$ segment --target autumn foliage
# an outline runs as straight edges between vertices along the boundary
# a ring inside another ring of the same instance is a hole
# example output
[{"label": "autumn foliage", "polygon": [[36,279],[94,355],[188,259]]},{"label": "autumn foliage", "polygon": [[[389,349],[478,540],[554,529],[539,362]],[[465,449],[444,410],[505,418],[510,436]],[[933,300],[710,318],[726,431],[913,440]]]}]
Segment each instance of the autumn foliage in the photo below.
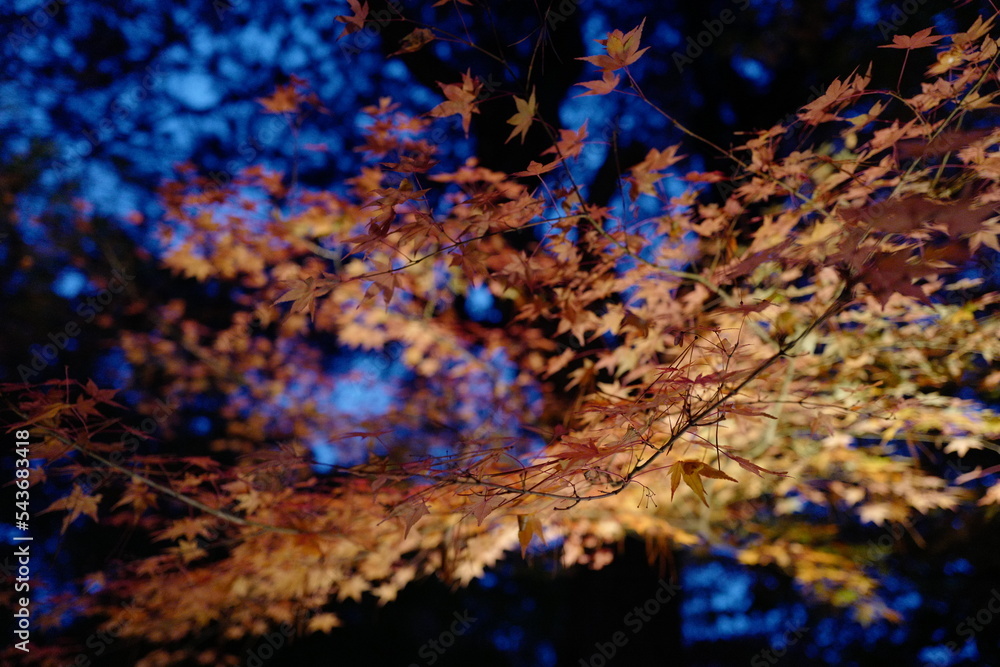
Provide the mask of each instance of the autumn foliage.
[{"label": "autumn foliage", "polygon": [[[309,191],[284,174],[253,165],[222,186],[184,165],[162,189],[161,263],[179,276],[226,285],[234,304],[221,325],[192,319],[179,297],[157,308],[154,329],[120,332],[129,364],[156,379],[159,393],[142,393],[141,414],[166,403],[159,442],[116,416],[116,393],[82,379],[3,388],[15,393],[20,423],[40,439],[32,482],[60,481],[67,493],[46,511],[65,512],[64,531],[94,520],[148,536],[157,552],[114,564],[51,611],[50,625],[69,609],[94,616],[149,648],[139,665],[169,664],[199,654],[215,664],[237,664],[226,644],[290,622],[300,633],[324,632],[339,624],[336,604],[370,594],[387,604],[414,578],[431,575],[469,583],[512,548],[522,553],[558,537],[562,564],[601,567],[627,533],[645,538],[652,559],[695,545],[726,545],[741,563],[785,569],[814,601],[848,609],[863,622],[898,617],[880,595],[870,543],[840,534],[840,521],[911,528],[918,517],[1000,504],[1000,487],[980,483],[992,472],[961,463],[970,451],[996,449],[1000,417],[955,387],[995,396],[1000,388],[998,293],[961,271],[1000,250],[1000,133],[990,121],[998,86],[993,20],[981,19],[960,34],[899,36],[883,55],[901,67],[914,48],[938,53],[919,90],[873,90],[867,65],[833,83],[790,122],[750,133],[733,149],[708,146],[651,102],[628,69],[656,44],[644,41],[642,25],[608,34],[579,89],[580,96],[622,95],[689,135],[685,145],[657,145],[620,175],[623,198],[614,208],[591,205],[573,170],[588,151],[603,148],[588,123],[565,129],[540,116],[531,80],[508,86],[509,141],[542,131],[552,146],[516,174],[493,172],[473,160],[446,170],[431,129],[449,121],[467,131],[483,103],[483,81],[472,71],[440,84],[442,103],[410,116],[387,95],[367,109],[366,167],[337,191]],[[408,372],[376,415],[336,411],[331,400],[352,378],[330,373],[322,352],[331,339],[344,348],[392,355]],[[185,409],[207,394],[218,398],[227,426],[204,453],[179,455],[169,444]],[[282,114],[296,128],[323,107],[305,81],[297,79],[261,101],[261,113]],[[461,302],[483,289],[507,312],[499,326],[462,316]],[[734,164],[732,177],[687,164],[693,150],[721,152]],[[416,24],[401,53],[453,37]],[[312,448],[319,442],[336,451],[335,462],[318,465]],[[364,25],[363,6],[355,3],[344,33]]]}]

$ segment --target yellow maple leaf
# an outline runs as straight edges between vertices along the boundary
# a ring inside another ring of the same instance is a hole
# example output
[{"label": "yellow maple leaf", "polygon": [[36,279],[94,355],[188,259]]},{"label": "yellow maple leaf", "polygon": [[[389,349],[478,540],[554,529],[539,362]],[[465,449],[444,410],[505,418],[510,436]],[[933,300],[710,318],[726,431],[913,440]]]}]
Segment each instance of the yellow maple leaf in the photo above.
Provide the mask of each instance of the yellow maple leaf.
[{"label": "yellow maple leaf", "polygon": [[707,507],[708,504],[701,477],[720,479],[736,482],[736,480],[723,472],[703,462],[694,460],[675,461],[671,477],[671,501],[682,478]]},{"label": "yellow maple leaf", "polygon": [[531,94],[527,101],[516,96],[514,98],[517,108],[517,113],[506,121],[507,123],[516,126],[505,143],[509,142],[513,138],[520,133],[522,145],[532,122],[537,111],[537,106],[534,88]]}]

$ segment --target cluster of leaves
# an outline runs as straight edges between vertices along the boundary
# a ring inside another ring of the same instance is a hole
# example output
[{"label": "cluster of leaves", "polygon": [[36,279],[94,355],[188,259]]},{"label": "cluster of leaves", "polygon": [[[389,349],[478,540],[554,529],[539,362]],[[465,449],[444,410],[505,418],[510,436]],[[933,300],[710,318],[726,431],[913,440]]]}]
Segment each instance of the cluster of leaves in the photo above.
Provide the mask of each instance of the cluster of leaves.
[{"label": "cluster of leaves", "polygon": [[[91,384],[55,383],[23,391],[19,425],[45,437],[33,481],[109,470],[96,489],[78,483],[49,509],[68,511],[65,527],[82,516],[141,531],[166,548],[116,565],[86,609],[123,635],[152,645],[141,665],[168,664],[188,657],[234,665],[233,643],[287,621],[307,633],[338,625],[335,602],[369,593],[388,603],[412,578],[429,574],[468,583],[511,548],[559,535],[565,564],[606,564],[609,545],[633,532],[659,550],[709,543],[729,545],[743,563],[778,565],[821,602],[851,609],[863,621],[899,616],[880,599],[867,544],[840,536],[836,517],[911,527],[922,514],[1000,503],[1000,485],[981,484],[993,469],[949,475],[926,460],[996,448],[1000,416],[947,388],[959,385],[995,396],[1000,376],[991,366],[1000,354],[999,294],[953,272],[999,246],[1000,134],[989,123],[998,90],[993,20],[981,20],[961,34],[899,38],[892,47],[940,49],[919,93],[871,90],[868,72],[835,81],[792,122],[750,134],[742,146],[722,151],[737,167],[733,177],[678,168],[686,159],[678,145],[656,147],[621,176],[621,207],[592,206],[573,174],[575,165],[598,146],[586,126],[558,129],[539,116],[533,92],[512,99],[511,136],[547,131],[552,147],[514,175],[484,169],[473,158],[455,170],[440,169],[439,145],[428,136],[437,119],[458,115],[466,131],[477,112],[483,82],[470,71],[457,82],[441,82],[445,101],[420,116],[407,115],[388,96],[367,109],[366,167],[339,192],[305,192],[282,174],[253,166],[222,187],[186,168],[163,189],[162,262],[180,275],[227,286],[236,310],[222,327],[199,322],[180,298],[157,310],[154,330],[121,334],[129,363],[157,376],[162,392],[138,408],[152,413],[154,398],[189,406],[205,395],[219,397],[225,429],[200,456],[142,447],[123,458],[102,414],[114,397]],[[371,417],[336,410],[333,398],[348,378],[331,374],[322,346],[332,338],[343,348],[396,355],[411,377],[394,387],[385,412]],[[600,41],[606,53],[586,58],[602,78],[580,84],[584,95],[625,95],[692,135],[649,100],[628,70],[642,55],[642,25]],[[266,111],[297,120],[316,99],[299,79],[262,103]],[[484,288],[511,314],[499,327],[464,318],[461,300]],[[318,467],[310,452],[318,437],[347,465]],[[403,50],[453,37],[419,25]],[[344,31],[364,24],[364,4]],[[181,410],[164,424],[168,443]],[[78,599],[57,603],[52,622]]]}]

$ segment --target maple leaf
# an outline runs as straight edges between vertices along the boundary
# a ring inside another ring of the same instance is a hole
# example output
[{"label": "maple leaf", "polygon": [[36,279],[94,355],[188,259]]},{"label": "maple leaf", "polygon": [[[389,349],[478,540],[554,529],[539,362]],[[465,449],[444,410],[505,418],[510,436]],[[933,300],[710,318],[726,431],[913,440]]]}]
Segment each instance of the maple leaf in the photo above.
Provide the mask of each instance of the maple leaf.
[{"label": "maple leaf", "polygon": [[587,130],[588,118],[576,131],[564,129],[560,129],[560,140],[554,145],[542,152],[542,155],[553,153],[565,159],[576,157],[580,154],[584,146],[584,141],[587,136]]},{"label": "maple leaf", "polygon": [[332,628],[341,626],[341,622],[338,616],[332,613],[326,612],[314,615],[310,618],[307,627],[307,632],[318,632],[329,633]]},{"label": "maple leaf", "polygon": [[306,279],[293,281],[298,284],[287,291],[273,302],[276,304],[293,301],[293,312],[308,312],[312,320],[315,316],[316,300],[320,297],[329,294],[333,288],[334,282],[328,279],[319,279],[311,276]]},{"label": "maple leaf", "polygon": [[638,60],[648,48],[638,49],[645,21],[643,18],[642,24],[625,34],[616,29],[609,33],[607,39],[594,41],[606,47],[607,55],[599,55],[576,58],[589,62],[607,72],[624,68]]},{"label": "maple leaf", "polygon": [[884,308],[893,294],[897,293],[914,298],[924,303],[930,303],[928,296],[921,288],[914,284],[914,280],[927,275],[938,273],[941,269],[928,266],[925,261],[913,257],[910,253],[903,251],[887,253],[878,253],[868,262],[858,277],[868,288]]},{"label": "maple leaf", "polygon": [[401,42],[401,48],[391,54],[393,56],[405,53],[412,53],[417,51],[435,39],[433,32],[425,28],[417,28],[403,38]]},{"label": "maple leaf", "polygon": [[537,517],[533,515],[517,515],[518,527],[518,539],[523,559],[525,557],[527,548],[529,545],[533,536],[537,535],[544,545],[545,541],[541,523]]},{"label": "maple leaf", "polygon": [[367,1],[363,4],[359,4],[358,0],[347,0],[353,13],[350,15],[339,15],[335,17],[337,21],[345,24],[343,31],[338,35],[337,40],[342,37],[363,30],[369,11],[369,7]]},{"label": "maple leaf", "polygon": [[111,509],[115,509],[124,505],[131,505],[136,516],[141,515],[149,508],[155,508],[157,505],[157,497],[144,482],[132,480],[121,498]]},{"label": "maple leaf", "polygon": [[523,144],[528,130],[534,118],[537,111],[537,106],[534,88],[527,101],[516,96],[514,98],[518,112],[507,121],[507,123],[515,126],[511,133],[505,142],[506,143],[519,134],[521,135],[521,143]]},{"label": "maple leaf", "polygon": [[343,601],[349,598],[356,602],[360,602],[362,598],[362,594],[370,589],[370,585],[363,579],[359,577],[351,577],[345,581],[341,582],[338,588],[337,596],[338,600]]},{"label": "maple leaf", "polygon": [[682,160],[686,155],[677,155],[678,145],[674,145],[661,152],[657,149],[651,149],[644,160],[632,168],[629,180],[634,186],[629,193],[633,202],[642,194],[656,196],[655,185],[665,176],[659,172]]},{"label": "maple leaf", "polygon": [[63,521],[61,533],[65,533],[66,529],[81,515],[85,515],[96,521],[98,520],[97,512],[99,503],[103,497],[103,494],[89,495],[85,493],[81,485],[75,483],[71,495],[57,500],[38,514],[42,514],[53,511],[62,510],[69,512]]},{"label": "maple leaf", "polygon": [[911,36],[901,35],[894,35],[892,44],[882,45],[878,48],[905,49],[915,49],[933,45],[942,39],[942,35],[930,36],[932,26],[918,32]]},{"label": "maple leaf", "polygon": [[280,114],[283,113],[295,113],[299,109],[300,97],[293,84],[277,86],[275,92],[269,97],[256,99],[270,113]]},{"label": "maple leaf", "polygon": [[989,33],[993,26],[994,17],[984,20],[982,16],[979,16],[967,32],[959,32],[952,35],[952,41],[957,47],[962,47],[983,37]]},{"label": "maple leaf", "polygon": [[544,164],[535,161],[531,161],[527,169],[513,174],[515,176],[521,177],[526,176],[537,176],[554,170],[561,162],[561,160],[554,160],[554,161]]},{"label": "maple leaf", "polygon": [[682,479],[703,502],[708,507],[707,499],[701,477],[720,479],[736,482],[738,481],[706,463],[695,460],[682,460],[674,463],[671,475],[671,501]]},{"label": "maple leaf", "polygon": [[392,512],[390,516],[401,519],[404,525],[404,540],[408,535],[409,531],[422,517],[430,514],[430,510],[424,502],[417,497],[413,497],[398,505]]},{"label": "maple leaf", "polygon": [[477,102],[483,83],[476,77],[471,77],[471,69],[463,74],[462,85],[438,83],[447,99],[429,112],[432,117],[445,117],[453,115],[461,115],[464,133],[468,136],[471,115],[479,112]]},{"label": "maple leaf", "polygon": [[764,468],[744,458],[722,450],[724,455],[734,461],[744,469],[762,478],[762,473],[766,473],[782,477],[787,477],[788,475],[787,471],[775,471]]},{"label": "maple leaf", "polygon": [[613,74],[611,70],[605,70],[602,79],[593,81],[578,83],[574,85],[585,87],[589,89],[588,91],[574,96],[579,97],[591,95],[606,95],[613,91],[621,81],[620,75]]}]

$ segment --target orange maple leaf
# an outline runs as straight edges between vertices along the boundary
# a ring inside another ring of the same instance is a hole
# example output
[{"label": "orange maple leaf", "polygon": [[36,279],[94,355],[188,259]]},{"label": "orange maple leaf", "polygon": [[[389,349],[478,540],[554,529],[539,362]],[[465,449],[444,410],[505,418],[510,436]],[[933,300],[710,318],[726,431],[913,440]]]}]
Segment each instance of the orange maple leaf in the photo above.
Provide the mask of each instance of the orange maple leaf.
[{"label": "orange maple leaf", "polygon": [[537,535],[544,545],[545,543],[542,526],[538,518],[532,515],[517,515],[518,525],[518,538],[521,549],[522,558],[525,556],[527,548],[531,542],[532,536]]},{"label": "orange maple leaf", "polygon": [[564,129],[560,129],[560,140],[554,145],[542,152],[542,155],[553,153],[563,158],[578,157],[584,146],[584,141],[587,136],[587,126],[588,120],[585,120],[582,126],[576,131]]},{"label": "orange maple leaf", "polygon": [[604,95],[608,94],[614,90],[620,82],[621,76],[614,74],[609,70],[604,71],[602,80],[598,81],[582,82],[574,85],[586,87],[589,90],[574,97],[578,97],[592,95]]},{"label": "orange maple leaf", "polygon": [[554,170],[562,160],[556,160],[546,164],[542,164],[536,161],[531,161],[527,169],[513,174],[515,176],[521,177],[526,176],[536,176]]},{"label": "orange maple leaf", "polygon": [[270,97],[262,98],[258,98],[257,101],[262,104],[268,113],[273,113],[277,114],[289,112],[293,113],[297,112],[299,105],[300,97],[292,83],[287,85],[278,86]]},{"label": "orange maple leaf", "polygon": [[915,49],[933,45],[943,38],[941,35],[931,36],[932,26],[918,32],[911,36],[901,35],[897,35],[893,37],[893,44],[879,46],[879,48],[906,49]]},{"label": "orange maple leaf", "polygon": [[445,117],[453,115],[461,115],[463,129],[467,137],[472,114],[480,112],[476,101],[479,96],[482,84],[477,77],[471,77],[471,69],[463,74],[462,85],[438,83],[447,99],[429,112],[432,117]]}]

